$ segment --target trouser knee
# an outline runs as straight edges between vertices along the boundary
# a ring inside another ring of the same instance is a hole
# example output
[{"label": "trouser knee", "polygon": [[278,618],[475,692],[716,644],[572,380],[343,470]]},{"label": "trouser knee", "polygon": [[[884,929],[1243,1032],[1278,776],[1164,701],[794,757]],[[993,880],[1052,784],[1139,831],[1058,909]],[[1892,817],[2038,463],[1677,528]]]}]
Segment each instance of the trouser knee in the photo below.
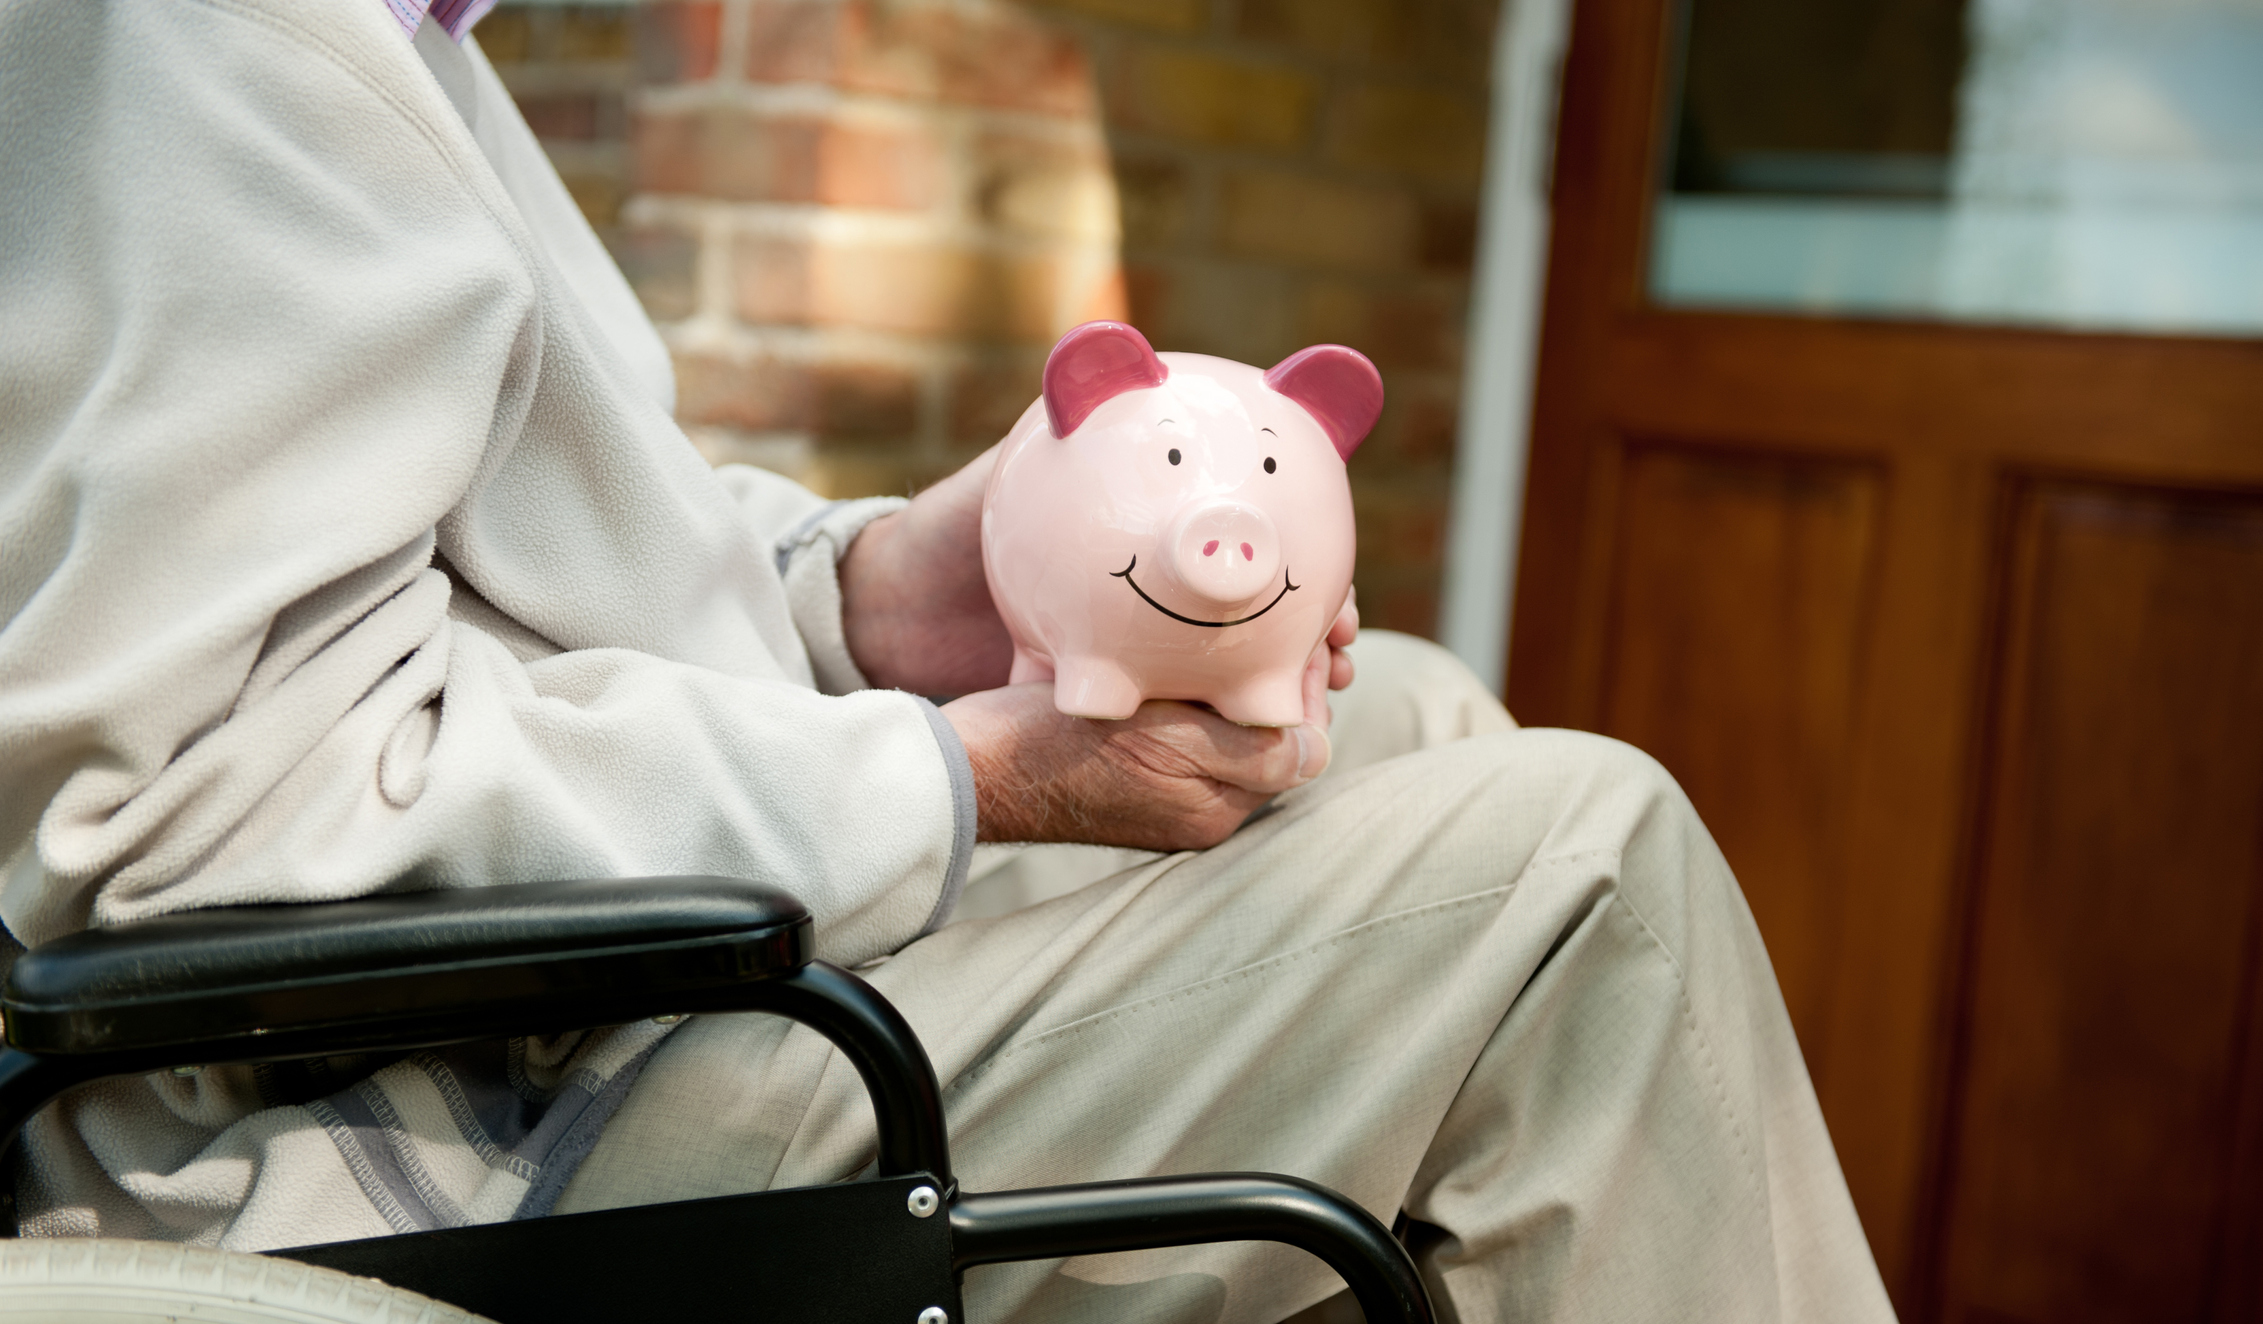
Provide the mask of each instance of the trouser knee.
[{"label": "trouser knee", "polygon": [[1672,948],[1694,914],[1742,914],[1744,907],[1733,876],[1689,798],[1664,766],[1640,749],[1609,737],[1568,730],[1526,730],[1467,743],[1467,755],[1487,782],[1487,794],[1502,798],[1497,810],[1506,817],[1529,813],[1537,795],[1548,821],[1543,838],[1534,848],[1535,857],[1593,852],[1617,856],[1610,866],[1612,885]]}]

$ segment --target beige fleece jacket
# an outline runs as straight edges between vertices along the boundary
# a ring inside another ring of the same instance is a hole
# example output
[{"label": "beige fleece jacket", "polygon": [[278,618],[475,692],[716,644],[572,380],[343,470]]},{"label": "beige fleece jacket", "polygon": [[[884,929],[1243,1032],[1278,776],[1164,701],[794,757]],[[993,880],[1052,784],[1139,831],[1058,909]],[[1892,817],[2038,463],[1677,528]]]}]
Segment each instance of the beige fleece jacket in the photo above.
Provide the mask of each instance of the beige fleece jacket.
[{"label": "beige fleece jacket", "polygon": [[[0,921],[23,943],[180,908],[571,876],[711,872],[776,881],[810,904],[825,956],[853,963],[893,950],[945,916],[972,849],[974,804],[963,752],[932,704],[905,694],[864,690],[841,641],[836,555],[885,504],[833,506],[773,474],[709,470],[665,411],[666,364],[634,307],[483,61],[449,50],[429,67],[380,7],[361,0],[18,0],[0,4],[0,853]],[[152,1209],[203,1150],[177,1136],[144,1153],[126,1125],[98,1166]],[[165,1114],[211,1138],[257,1109],[215,1085],[162,1088]],[[160,1215],[181,1234],[217,1239],[257,1173],[182,1198],[202,1212]]]}]

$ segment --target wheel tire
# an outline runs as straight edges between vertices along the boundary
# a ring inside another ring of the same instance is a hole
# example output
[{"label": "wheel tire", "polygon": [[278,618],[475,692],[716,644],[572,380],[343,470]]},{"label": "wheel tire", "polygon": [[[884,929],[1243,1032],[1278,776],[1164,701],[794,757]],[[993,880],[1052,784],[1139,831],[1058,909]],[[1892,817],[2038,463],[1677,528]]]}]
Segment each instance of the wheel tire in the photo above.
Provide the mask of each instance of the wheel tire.
[{"label": "wheel tire", "polygon": [[114,1239],[0,1239],[0,1316],[13,1324],[153,1324],[194,1320],[198,1324],[492,1324],[481,1317],[385,1283],[282,1259],[168,1243]]}]

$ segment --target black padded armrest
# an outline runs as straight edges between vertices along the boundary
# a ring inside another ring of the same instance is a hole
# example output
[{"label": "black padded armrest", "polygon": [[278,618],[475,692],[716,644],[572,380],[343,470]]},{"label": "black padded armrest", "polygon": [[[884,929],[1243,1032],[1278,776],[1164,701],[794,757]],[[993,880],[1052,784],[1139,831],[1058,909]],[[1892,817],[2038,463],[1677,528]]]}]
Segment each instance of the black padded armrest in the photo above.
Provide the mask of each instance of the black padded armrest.
[{"label": "black padded armrest", "polygon": [[382,896],[335,903],[218,908],[83,932],[32,949],[17,960],[0,993],[7,1044],[38,1055],[127,1054],[174,1062],[274,1059],[363,1049],[404,1048],[579,1028],[732,1005],[731,989],[798,970],[809,962],[810,916],[792,896],[762,884],[710,876],[538,883]]}]

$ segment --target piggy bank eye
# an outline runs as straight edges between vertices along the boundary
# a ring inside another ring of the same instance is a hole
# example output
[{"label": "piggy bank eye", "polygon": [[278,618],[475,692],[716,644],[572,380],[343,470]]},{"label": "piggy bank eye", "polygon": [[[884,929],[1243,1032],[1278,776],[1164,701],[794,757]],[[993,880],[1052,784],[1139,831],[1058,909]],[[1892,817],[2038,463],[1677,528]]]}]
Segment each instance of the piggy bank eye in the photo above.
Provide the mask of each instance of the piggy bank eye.
[{"label": "piggy bank eye", "polygon": [[1177,465],[1181,463],[1181,453],[1177,448],[1173,448],[1168,451],[1167,458],[1170,464]]},{"label": "piggy bank eye", "polygon": [[1276,472],[1277,465],[1275,459],[1271,457],[1267,457],[1264,461],[1263,468],[1269,474]]}]

